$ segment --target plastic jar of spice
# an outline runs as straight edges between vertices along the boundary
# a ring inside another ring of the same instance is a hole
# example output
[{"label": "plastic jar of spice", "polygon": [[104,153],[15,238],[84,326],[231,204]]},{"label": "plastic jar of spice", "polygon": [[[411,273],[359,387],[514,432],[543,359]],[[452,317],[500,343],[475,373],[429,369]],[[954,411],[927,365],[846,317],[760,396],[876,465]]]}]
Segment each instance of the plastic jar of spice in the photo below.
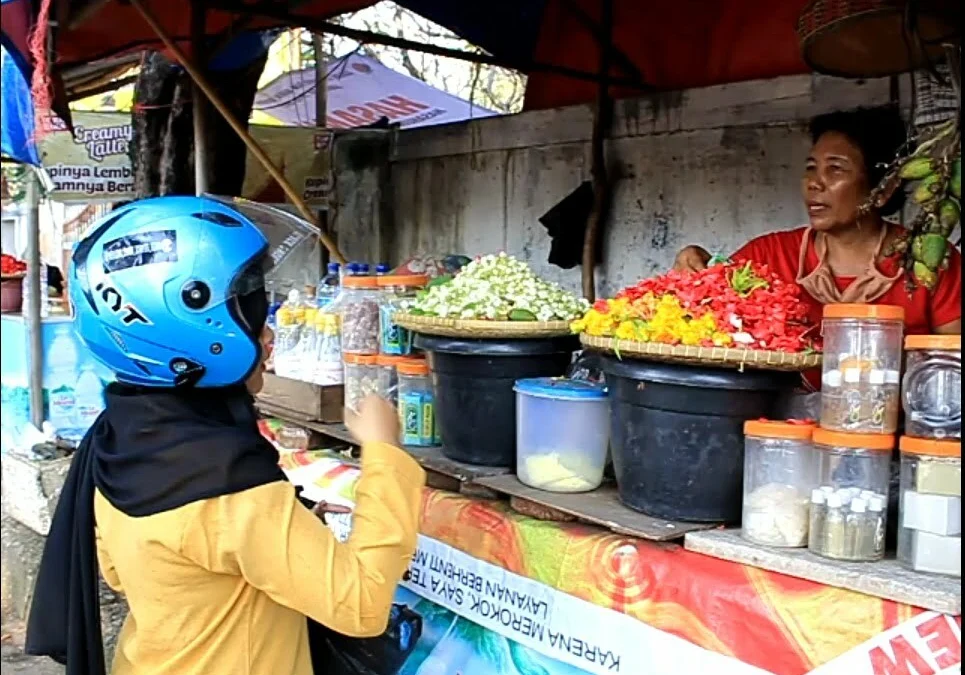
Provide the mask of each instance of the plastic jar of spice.
[{"label": "plastic jar of spice", "polygon": [[961,577],[961,441],[912,438],[906,436],[901,439],[900,506],[900,526],[898,532],[898,560],[906,567],[921,572]]},{"label": "plastic jar of spice", "polygon": [[811,498],[808,548],[814,553],[830,558],[853,561],[872,561],[881,559],[885,551],[885,533],[890,475],[891,457],[895,442],[894,436],[879,434],[852,434],[815,429],[812,440],[818,459],[818,487],[812,490]]},{"label": "plastic jar of spice", "polygon": [[843,432],[893,434],[897,429],[900,406],[901,365],[904,310],[899,306],[852,304],[825,305],[823,325],[824,348],[820,426],[826,429]]},{"label": "plastic jar of spice", "polygon": [[780,547],[804,547],[808,544],[809,510],[812,490],[818,485],[817,456],[812,444],[812,437],[815,427],[813,422],[785,421],[748,421],[745,425],[744,491],[743,498],[742,531],[744,537],[757,543]]},{"label": "plastic jar of spice", "polygon": [[412,332],[395,324],[392,320],[393,315],[405,301],[414,299],[419,290],[423,289],[428,283],[429,279],[427,275],[387,275],[376,278],[381,294],[379,302],[380,306],[380,349],[381,353],[392,355],[409,355],[412,351]]},{"label": "plastic jar of spice", "polygon": [[346,408],[357,411],[360,403],[365,397],[371,394],[378,394],[378,378],[377,359],[375,355],[352,354],[343,354],[344,364],[344,396]]},{"label": "plastic jar of spice", "polygon": [[429,376],[429,367],[423,359],[406,359],[397,363],[398,381],[398,405],[402,429],[403,443],[410,446],[433,446],[439,444],[435,412],[434,397]]},{"label": "plastic jar of spice", "polygon": [[906,371],[903,382],[903,404],[906,415],[905,430],[908,436],[939,439],[961,439],[961,335],[917,335],[907,337],[905,341],[906,356]]},{"label": "plastic jar of spice", "polygon": [[344,354],[355,354],[376,355],[379,351],[379,293],[376,277],[344,277],[342,284],[342,289],[336,302],[341,321],[342,350]]},{"label": "plastic jar of spice", "polygon": [[399,363],[405,361],[406,357],[381,354],[376,357],[376,364],[378,376],[378,394],[383,398],[396,406],[398,402],[398,378],[397,367]]}]

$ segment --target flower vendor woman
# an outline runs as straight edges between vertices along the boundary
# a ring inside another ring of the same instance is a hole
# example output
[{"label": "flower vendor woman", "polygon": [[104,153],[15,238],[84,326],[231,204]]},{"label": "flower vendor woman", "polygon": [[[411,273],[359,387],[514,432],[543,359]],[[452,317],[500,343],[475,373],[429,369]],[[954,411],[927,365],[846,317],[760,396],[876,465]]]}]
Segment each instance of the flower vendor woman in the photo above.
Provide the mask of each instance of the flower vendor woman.
[{"label": "flower vendor woman", "polygon": [[[809,219],[809,226],[754,238],[732,256],[732,260],[766,263],[772,272],[789,283],[796,283],[803,289],[802,298],[808,305],[811,321],[820,324],[824,304],[838,303],[863,303],[897,305],[905,308],[906,334],[961,334],[961,254],[952,248],[945,269],[939,271],[932,290],[919,285],[910,294],[905,285],[900,254],[894,252],[894,245],[907,232],[883,219],[899,212],[906,196],[900,189],[882,194],[869,212],[859,208],[869,200],[872,188],[883,179],[886,165],[893,160],[906,139],[904,125],[895,107],[885,107],[821,115],[810,123],[812,147],[806,162],[801,188]],[[712,256],[703,248],[689,245],[677,255],[675,270],[703,270]]]}]

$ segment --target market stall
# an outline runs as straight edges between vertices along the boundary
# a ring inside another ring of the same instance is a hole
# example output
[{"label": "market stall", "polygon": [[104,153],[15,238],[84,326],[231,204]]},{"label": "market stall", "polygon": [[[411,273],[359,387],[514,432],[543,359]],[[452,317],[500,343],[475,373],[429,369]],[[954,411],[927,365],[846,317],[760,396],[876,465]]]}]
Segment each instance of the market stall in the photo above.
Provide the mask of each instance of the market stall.
[{"label": "market stall", "polygon": [[[959,391],[957,438],[945,418],[941,438],[902,440],[905,467],[898,505],[890,504],[885,455],[894,447],[902,380],[901,317],[858,310],[829,317],[873,347],[874,355],[833,350],[822,363],[829,391],[820,426],[769,420],[759,429],[746,424],[774,414],[774,404],[802,371],[822,365],[820,351],[789,287],[782,289],[763,269],[719,263],[704,278],[712,292],[739,296],[732,309],[702,308],[715,300],[678,276],[647,281],[592,306],[541,280],[507,256],[490,255],[459,269],[334,270],[317,287],[292,294],[276,311],[275,377],[261,401],[265,410],[335,438],[339,406],[373,392],[397,401],[404,443],[426,468],[463,494],[425,493],[420,547],[397,597],[400,608],[382,641],[395,657],[375,661],[388,672],[580,672],[849,673],[949,672],[960,665],[960,514],[960,392],[960,344],[921,347],[948,354],[938,385],[927,391],[924,406],[949,418]],[[901,177],[928,182],[922,201],[939,226],[922,219],[909,243],[908,270],[925,286],[943,262],[950,221],[940,210],[955,181],[946,155],[940,169]],[[350,528],[353,469],[349,460],[304,454],[304,449],[282,454],[289,475],[314,499],[335,505],[329,523],[344,537]],[[594,131],[594,206],[584,249],[584,289],[592,297],[595,235],[604,217],[607,185],[602,161],[612,37],[602,38],[599,95]],[[796,445],[773,462],[793,477],[785,483],[750,476],[754,442]],[[205,91],[207,82],[143,2],[130,3]],[[214,101],[307,219],[305,201],[240,125]],[[579,345],[599,356],[608,391],[591,378],[566,376]],[[887,513],[900,522],[901,571],[884,557]],[[787,316],[776,324],[753,312],[753,294],[766,294]],[[294,439],[311,439],[286,427],[266,430],[287,451]],[[510,506],[468,495],[510,496]],[[337,260],[339,250],[322,235]]]},{"label": "market stall", "polygon": [[[960,623],[954,612],[945,614],[693,553],[676,544],[658,544],[576,523],[550,523],[516,514],[503,503],[429,489],[424,499],[419,550],[395,601],[421,617],[421,637],[403,657],[401,667],[371,672],[524,673],[699,672],[703,667],[714,673],[827,673],[879,675],[913,667],[936,674],[960,662]],[[349,507],[357,470],[326,453],[284,452],[283,465],[293,481],[306,486],[306,495],[339,508]],[[327,518],[335,531],[344,537],[350,528],[350,516],[336,513]]]},{"label": "market stall", "polygon": [[[941,672],[960,663],[960,337],[902,339],[902,318],[885,306],[827,306],[822,343],[794,285],[783,284],[762,265],[721,261],[698,275],[675,273],[642,281],[591,307],[504,254],[479,257],[453,274],[413,274],[412,264],[380,275],[345,276],[334,299],[320,306],[294,294],[275,316],[281,348],[275,358],[289,378],[341,370],[347,406],[372,392],[397,401],[405,446],[431,475],[422,515],[420,547],[396,601],[418,613],[444,617],[447,639],[423,624],[425,642],[388,672],[416,672],[431,656],[442,672],[527,672],[528,657],[547,672],[698,672],[791,674]],[[345,537],[351,528],[352,460],[305,450],[337,441],[353,446],[343,427],[288,408],[270,393],[261,399],[264,410],[288,420],[265,424],[293,481],[306,487],[305,496],[337,507],[328,522]],[[826,386],[820,421],[769,421],[779,400],[814,368],[823,368]],[[890,486],[889,469],[902,400],[909,422],[904,440],[902,486]],[[885,520],[899,521],[898,560],[886,552]],[[579,348],[572,331],[580,333],[585,358],[570,365]],[[333,384],[316,378],[316,397]]]}]

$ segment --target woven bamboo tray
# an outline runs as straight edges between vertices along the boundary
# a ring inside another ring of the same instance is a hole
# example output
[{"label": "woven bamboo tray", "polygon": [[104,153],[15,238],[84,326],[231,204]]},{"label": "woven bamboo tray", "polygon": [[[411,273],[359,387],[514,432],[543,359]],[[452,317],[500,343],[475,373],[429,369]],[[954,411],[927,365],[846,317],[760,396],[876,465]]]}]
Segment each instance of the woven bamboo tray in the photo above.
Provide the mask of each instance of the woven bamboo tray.
[{"label": "woven bamboo tray", "polygon": [[419,316],[401,313],[393,315],[393,320],[397,325],[417,333],[438,336],[477,339],[528,339],[560,337],[571,334],[570,323],[566,321],[534,322],[526,321],[502,321],[472,320]]},{"label": "woven bamboo tray", "polygon": [[581,334],[581,342],[587,348],[606,352],[629,358],[637,358],[692,365],[744,368],[748,367],[758,369],[800,372],[821,366],[822,358],[820,353],[809,354],[717,347],[703,347],[627,341]]}]

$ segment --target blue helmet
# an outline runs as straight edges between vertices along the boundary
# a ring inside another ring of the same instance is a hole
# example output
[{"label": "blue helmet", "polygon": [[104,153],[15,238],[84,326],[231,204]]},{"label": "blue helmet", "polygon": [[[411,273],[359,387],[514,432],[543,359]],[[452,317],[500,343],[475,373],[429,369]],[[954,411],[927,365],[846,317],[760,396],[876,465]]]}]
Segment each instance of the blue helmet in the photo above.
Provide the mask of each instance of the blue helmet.
[{"label": "blue helmet", "polygon": [[270,243],[242,204],[212,198],[177,196],[138,201],[119,208],[92,225],[75,249],[69,271],[69,288],[77,332],[92,353],[124,383],[158,387],[190,385],[207,388],[228,386],[243,383],[260,363],[259,336],[268,312],[264,281]]}]

